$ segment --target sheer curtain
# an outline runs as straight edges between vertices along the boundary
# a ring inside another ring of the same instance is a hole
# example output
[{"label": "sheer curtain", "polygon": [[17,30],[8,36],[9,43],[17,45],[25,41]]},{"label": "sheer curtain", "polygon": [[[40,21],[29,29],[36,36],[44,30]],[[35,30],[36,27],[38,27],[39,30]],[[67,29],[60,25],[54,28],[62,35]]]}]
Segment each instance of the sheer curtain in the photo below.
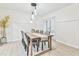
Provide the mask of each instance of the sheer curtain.
[{"label": "sheer curtain", "polygon": [[46,20],[45,21],[45,30],[51,34],[55,34],[55,17],[50,17]]}]

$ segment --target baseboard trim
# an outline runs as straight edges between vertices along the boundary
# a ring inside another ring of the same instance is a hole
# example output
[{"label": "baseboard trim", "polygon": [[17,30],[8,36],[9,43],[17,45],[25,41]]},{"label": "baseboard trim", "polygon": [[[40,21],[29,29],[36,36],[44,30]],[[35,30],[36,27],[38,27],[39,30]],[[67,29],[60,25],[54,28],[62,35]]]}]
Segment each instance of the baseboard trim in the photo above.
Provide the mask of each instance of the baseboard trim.
[{"label": "baseboard trim", "polygon": [[68,43],[66,43],[62,41],[56,40],[56,41],[68,46],[74,48],[79,49],[79,47],[74,45],[72,45]]}]

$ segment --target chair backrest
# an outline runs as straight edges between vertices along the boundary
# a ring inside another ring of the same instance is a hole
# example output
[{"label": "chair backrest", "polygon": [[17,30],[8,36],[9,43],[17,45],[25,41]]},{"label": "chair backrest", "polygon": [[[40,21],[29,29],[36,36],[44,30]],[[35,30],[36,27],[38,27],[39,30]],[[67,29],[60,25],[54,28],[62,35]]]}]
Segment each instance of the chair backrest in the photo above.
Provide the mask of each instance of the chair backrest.
[{"label": "chair backrest", "polygon": [[43,30],[40,30],[40,33],[43,34]]},{"label": "chair backrest", "polygon": [[35,29],[32,29],[31,32],[35,32]]},{"label": "chair backrest", "polygon": [[48,34],[50,34],[47,30],[44,34],[50,35]]},{"label": "chair backrest", "polygon": [[36,30],[36,33],[39,33],[39,30]]},{"label": "chair backrest", "polygon": [[30,38],[27,34],[26,32],[25,35],[25,36],[27,40],[27,45],[29,45]]},{"label": "chair backrest", "polygon": [[25,32],[23,31],[21,31],[22,35],[22,44],[23,42],[24,46],[28,46],[28,44],[29,42]]}]

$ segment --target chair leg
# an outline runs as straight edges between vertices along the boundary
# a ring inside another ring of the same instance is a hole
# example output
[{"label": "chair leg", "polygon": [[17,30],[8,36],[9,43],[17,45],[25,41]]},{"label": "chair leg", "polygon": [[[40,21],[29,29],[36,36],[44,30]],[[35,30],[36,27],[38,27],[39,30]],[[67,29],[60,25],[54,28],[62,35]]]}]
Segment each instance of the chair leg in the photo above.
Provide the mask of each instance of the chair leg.
[{"label": "chair leg", "polygon": [[26,48],[27,48],[26,44],[24,48],[25,50],[26,51],[27,51]]},{"label": "chair leg", "polygon": [[39,50],[39,41],[37,41],[37,53]]},{"label": "chair leg", "polygon": [[37,44],[37,51],[38,53],[38,48],[39,48]]},{"label": "chair leg", "polygon": [[46,45],[46,42],[44,42],[44,45]]},{"label": "chair leg", "polygon": [[27,46],[27,57],[29,54],[29,48]]},{"label": "chair leg", "polygon": [[33,44],[34,49],[35,48],[35,44]]},{"label": "chair leg", "polygon": [[42,43],[42,51],[43,49],[43,41]]}]

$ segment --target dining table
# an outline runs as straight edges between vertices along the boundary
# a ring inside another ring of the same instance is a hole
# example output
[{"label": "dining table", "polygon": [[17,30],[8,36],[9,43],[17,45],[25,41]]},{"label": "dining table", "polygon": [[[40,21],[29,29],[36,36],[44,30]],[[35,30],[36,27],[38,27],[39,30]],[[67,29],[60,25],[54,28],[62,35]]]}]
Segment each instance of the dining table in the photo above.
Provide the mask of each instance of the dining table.
[{"label": "dining table", "polygon": [[29,55],[32,56],[33,55],[32,46],[32,41],[35,40],[40,40],[42,38],[46,38],[47,37],[48,38],[47,43],[48,41],[48,49],[47,49],[44,51],[39,51],[36,55],[35,53],[36,56],[46,52],[50,50],[52,50],[52,36],[55,36],[53,35],[44,34],[36,33],[27,33],[27,34],[30,38],[29,51]]}]

